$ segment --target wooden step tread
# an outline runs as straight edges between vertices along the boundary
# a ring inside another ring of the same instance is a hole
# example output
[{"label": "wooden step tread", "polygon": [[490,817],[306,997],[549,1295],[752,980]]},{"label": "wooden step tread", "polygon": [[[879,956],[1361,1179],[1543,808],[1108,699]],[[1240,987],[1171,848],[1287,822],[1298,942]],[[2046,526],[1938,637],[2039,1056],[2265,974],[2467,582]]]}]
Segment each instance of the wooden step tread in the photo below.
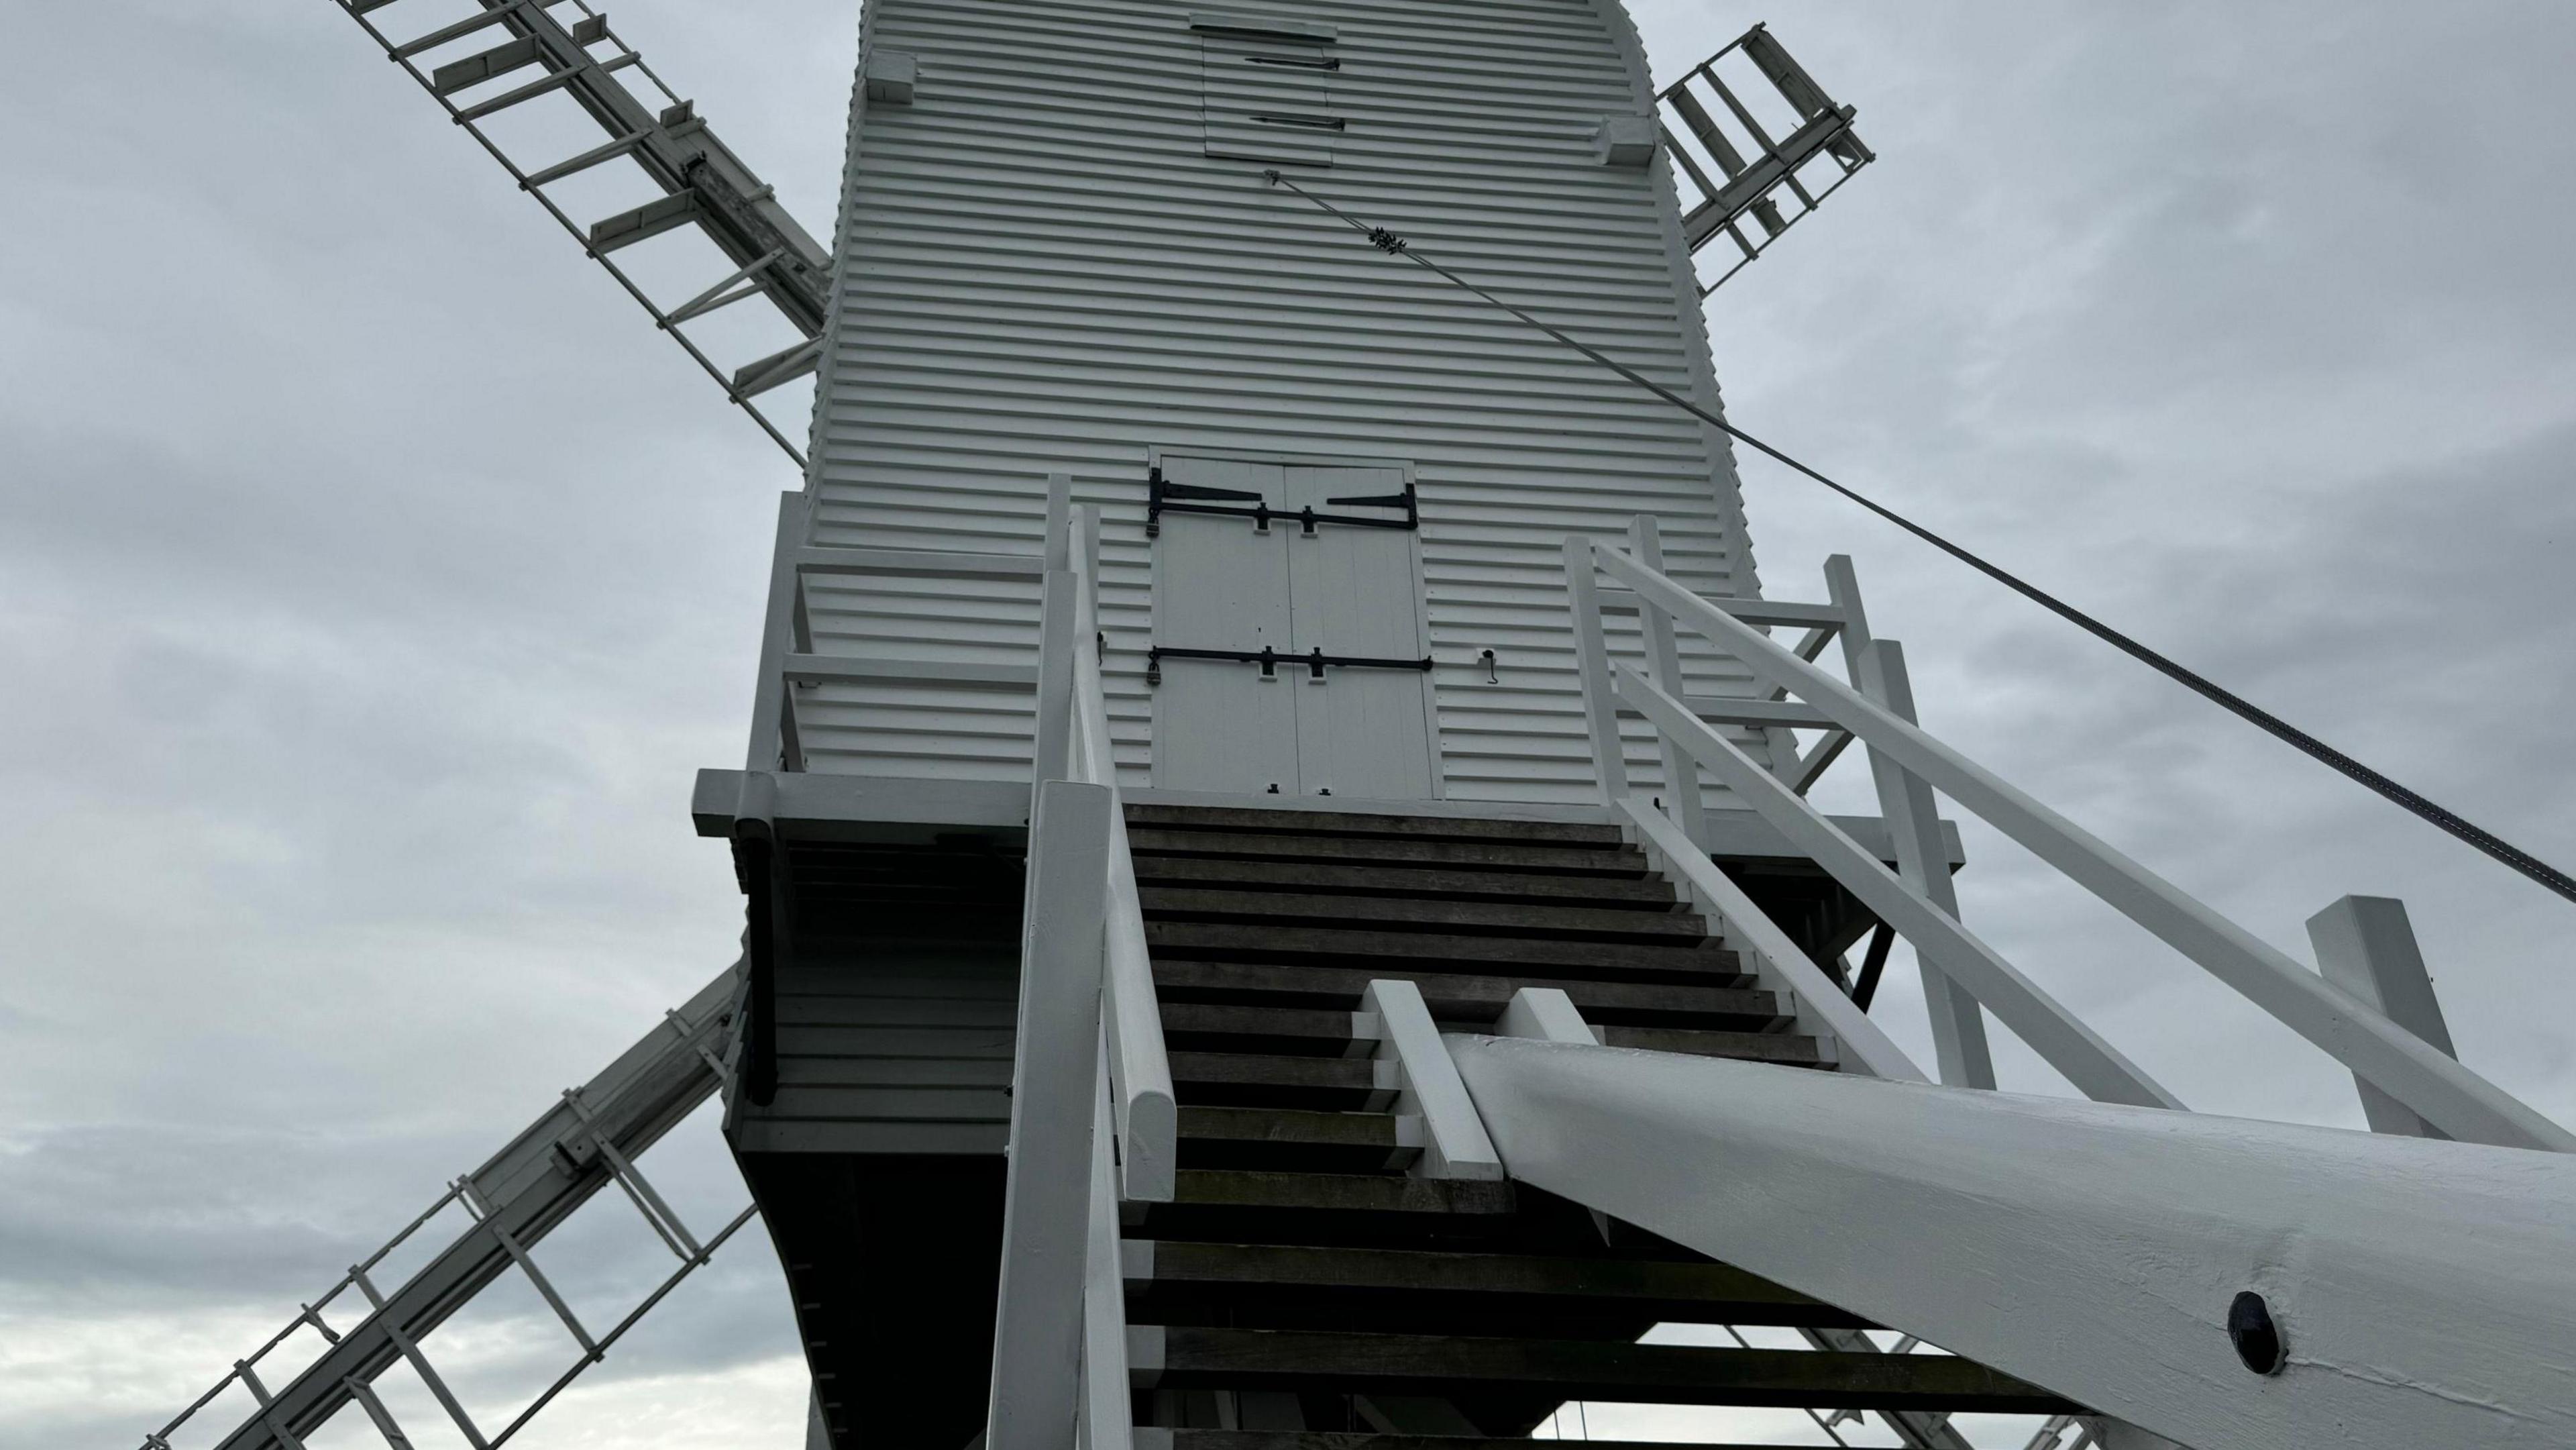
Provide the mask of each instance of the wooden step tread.
[{"label": "wooden step tread", "polygon": [[1130,827],[1314,836],[1472,842],[1538,842],[1584,848],[1615,849],[1625,844],[1618,827],[1607,823],[1354,813],[1247,807],[1176,806],[1138,803],[1126,806],[1126,821]]},{"label": "wooden step tread", "polygon": [[1486,1180],[1434,1179],[1362,1174],[1291,1173],[1248,1170],[1183,1168],[1177,1171],[1174,1205],[1440,1215],[1501,1215],[1510,1213],[1513,1201],[1509,1183]]},{"label": "wooden step tread", "polygon": [[1485,1299],[1581,1301],[1606,1308],[1630,1308],[1659,1319],[1701,1322],[1861,1326],[1859,1319],[1745,1271],[1712,1261],[1575,1258],[1397,1249],[1131,1240],[1121,1246],[1130,1287],[1219,1286],[1281,1290],[1390,1291],[1415,1296],[1468,1296]]},{"label": "wooden step tread", "polygon": [[[1598,1024],[1680,1026],[1763,1032],[1785,1024],[1777,998],[1769,992],[1733,985],[1743,978],[1713,977],[1721,985],[1609,982],[1547,976],[1496,976],[1428,970],[1395,959],[1374,966],[1342,968],[1158,958],[1152,965],[1157,987],[1167,994],[1235,999],[1226,1005],[1259,1006],[1259,998],[1281,1007],[1357,1010],[1368,983],[1381,978],[1414,981],[1434,1018],[1474,1030],[1487,1030],[1521,987],[1552,987],[1564,991],[1588,1021]],[[1176,1004],[1167,995],[1165,1013]]]},{"label": "wooden step tread", "polygon": [[1140,890],[1140,904],[1148,920],[1277,924],[1366,929],[1408,935],[1436,932],[1509,935],[1524,939],[1552,938],[1696,946],[1708,937],[1704,920],[1696,914],[1594,908],[1575,904],[1535,904],[1176,887],[1146,886]]},{"label": "wooden step tread", "polygon": [[1139,885],[1224,887],[1230,889],[1367,895],[1424,899],[1563,901],[1606,909],[1671,910],[1678,900],[1669,882],[1659,876],[1627,877],[1464,870],[1380,862],[1354,864],[1141,855],[1135,861]]},{"label": "wooden step tread", "polygon": [[1298,1109],[1210,1106],[1181,1106],[1177,1114],[1177,1133],[1181,1139],[1216,1139],[1232,1141],[1368,1147],[1390,1149],[1408,1145],[1398,1117],[1388,1112],[1344,1112]]},{"label": "wooden step tread", "polygon": [[[1169,1053],[1170,1074],[1177,1085],[1224,1084],[1343,1090],[1364,1092],[1393,1087],[1393,1065],[1382,1069],[1368,1057],[1281,1055],[1255,1053],[1175,1051]],[[1213,1019],[1202,1014],[1259,1014],[1278,1009],[1198,1007],[1183,1004],[1164,1008],[1166,1034],[1173,1033],[1175,1020],[1203,1025]],[[1341,1037],[1347,1041],[1348,1013],[1316,1012],[1297,1015],[1339,1019]],[[1258,1016],[1231,1019],[1253,1029],[1274,1024]]]},{"label": "wooden step tread", "polygon": [[1645,854],[1636,848],[1613,850],[1490,842],[1459,842],[1295,836],[1166,830],[1139,826],[1129,832],[1130,851],[1139,856],[1172,855],[1193,858],[1291,861],[1317,864],[1386,863],[1467,871],[1490,870],[1520,873],[1562,873],[1636,879],[1650,874]]},{"label": "wooden step tread", "polygon": [[[1313,1008],[1171,1001],[1167,997],[1158,1007],[1166,1036],[1267,1038],[1312,1045],[1316,1050],[1339,1056],[1352,1044],[1352,1006]],[[1157,966],[1157,985],[1177,985],[1190,974],[1180,973],[1167,980]],[[1229,1056],[1233,1054],[1188,1053],[1174,1050],[1175,1074],[1180,1056]],[[1175,969],[1191,965],[1174,962]]]},{"label": "wooden step tread", "polygon": [[1735,952],[1704,941],[1690,945],[1648,945],[1590,940],[1562,940],[1324,927],[1148,920],[1144,929],[1151,954],[1259,961],[1384,958],[1426,963],[1549,968],[1549,975],[1655,974],[1702,978],[1711,973],[1733,976],[1741,964]]},{"label": "wooden step tread", "polygon": [[1709,1405],[1754,1405],[2051,1414],[2080,1409],[2066,1400],[1970,1360],[1944,1355],[1754,1349],[1576,1340],[1540,1340],[1191,1327],[1130,1329],[1131,1343],[1160,1341],[1160,1356],[1137,1365],[1156,1389],[1220,1388],[1355,1393],[1477,1394],[1498,1391],[1540,1392],[1569,1399]]}]

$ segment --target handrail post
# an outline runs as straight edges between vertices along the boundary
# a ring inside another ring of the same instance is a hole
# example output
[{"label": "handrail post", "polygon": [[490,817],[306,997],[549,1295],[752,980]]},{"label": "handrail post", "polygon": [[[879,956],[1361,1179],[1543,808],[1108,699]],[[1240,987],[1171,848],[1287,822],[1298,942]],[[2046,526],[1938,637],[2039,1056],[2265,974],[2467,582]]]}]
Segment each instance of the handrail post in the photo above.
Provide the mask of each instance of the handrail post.
[{"label": "handrail post", "polygon": [[[1665,793],[1672,799],[1667,807],[1693,845],[1705,850],[1710,840],[1699,771],[1694,760],[1671,738],[1658,734]],[[1647,661],[1655,683],[1678,698],[1687,694],[1673,623],[1669,612],[1650,602],[1640,600],[1639,617]],[[1657,520],[1652,514],[1639,514],[1631,521],[1631,549],[1646,566],[1661,571],[1664,566]]]},{"label": "handrail post", "polygon": [[1587,538],[1571,535],[1562,544],[1585,720],[1602,803],[1615,806],[1629,794],[1624,753],[1612,691],[1595,575],[1594,544]]},{"label": "handrail post", "polygon": [[1040,637],[1033,747],[1033,781],[1071,779],[1071,763],[1076,579],[1073,573],[1070,533],[1070,475],[1052,473],[1048,478]]},{"label": "handrail post", "polygon": [[1092,1097],[1093,1145],[1090,1160],[1087,1232],[1085,1238],[1080,1420],[1082,1450],[1129,1450],[1133,1438],[1126,1336],[1122,1255],[1115,1174],[1110,1148],[1115,1119],[1108,1072],[1102,1071]]},{"label": "handrail post", "polygon": [[[2346,895],[2307,920],[2306,926],[2323,976],[2455,1061],[2458,1056],[2402,901],[2391,898]],[[2437,1138],[2450,1137],[2377,1087],[2357,1070],[2354,1079],[2373,1132]]]},{"label": "handrail post", "polygon": [[791,688],[785,677],[786,660],[792,651],[793,617],[801,607],[802,579],[794,560],[809,516],[808,496],[798,491],[781,494],[768,599],[764,616],[760,659],[745,767],[748,771],[804,770],[805,764],[794,717]]},{"label": "handrail post", "polygon": [[1071,758],[1073,776],[1112,791],[1107,908],[1104,1011],[1120,1197],[1133,1202],[1167,1202],[1174,1196],[1177,1115],[1129,846],[1116,788],[1117,765],[1108,723],[1098,651],[1099,523],[1096,508],[1086,505],[1072,508],[1072,561],[1076,569]]},{"label": "handrail post", "polygon": [[[1937,799],[1921,777],[1905,769],[1877,746],[1864,744],[1876,792],[1895,845],[1899,876],[1954,920],[1961,914],[1939,827]],[[1916,947],[1940,1081],[1955,1086],[1994,1088],[1995,1078],[1983,1017],[1976,998],[1955,980],[1933,951],[1918,941]],[[1911,724],[1917,717],[1901,646],[1872,636],[1851,560],[1848,555],[1833,555],[1825,563],[1828,598],[1843,614],[1841,645],[1849,676],[1856,689]]]},{"label": "handrail post", "polygon": [[1077,1416],[1100,1046],[1106,876],[1110,846],[1111,791],[1093,784],[1050,779],[1038,785],[1032,828],[1011,1103],[1006,1196],[986,1450],[1067,1450]]}]

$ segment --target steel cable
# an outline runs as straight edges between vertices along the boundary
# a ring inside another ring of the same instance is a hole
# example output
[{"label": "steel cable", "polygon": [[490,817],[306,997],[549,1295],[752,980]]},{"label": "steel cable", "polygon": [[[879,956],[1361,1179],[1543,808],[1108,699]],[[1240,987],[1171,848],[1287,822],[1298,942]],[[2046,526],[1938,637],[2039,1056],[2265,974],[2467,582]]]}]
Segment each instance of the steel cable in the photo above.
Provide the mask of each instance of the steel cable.
[{"label": "steel cable", "polygon": [[1627,381],[1918,538],[2003,585],[2560,896],[2576,902],[2576,879],[2153,649],[1950,540],[1863,495],[1428,258],[1395,233],[1359,220],[1272,169],[1265,179],[1290,190],[1353,228],[1380,250],[1411,261],[1579,353]]}]

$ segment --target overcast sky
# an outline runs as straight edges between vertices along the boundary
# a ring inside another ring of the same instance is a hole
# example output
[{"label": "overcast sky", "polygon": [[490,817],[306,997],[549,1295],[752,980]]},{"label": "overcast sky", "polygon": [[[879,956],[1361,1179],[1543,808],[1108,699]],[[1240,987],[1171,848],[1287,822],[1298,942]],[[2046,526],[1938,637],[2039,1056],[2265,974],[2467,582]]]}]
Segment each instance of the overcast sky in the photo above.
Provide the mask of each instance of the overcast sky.
[{"label": "overcast sky", "polygon": [[[689,832],[690,772],[739,757],[774,501],[793,472],[562,236],[323,0],[100,0],[0,7],[0,174],[13,222],[0,238],[0,1235],[0,1447],[132,1444],[401,1221],[728,961],[739,909],[721,849]],[[1732,417],[2167,649],[2550,860],[2576,861],[2576,796],[2564,764],[2576,708],[2576,283],[2567,266],[2576,140],[2576,10],[2562,4],[1760,5],[1639,3],[1661,79],[1762,18],[1859,117],[1881,161],[1711,301],[1709,325]],[[2347,891],[2407,899],[2465,1060],[2562,1121],[2576,1121],[2576,911],[1897,535],[1755,460],[1746,487],[1766,592],[1815,599],[1824,554],[1853,553],[1879,630],[1906,640],[1927,725],[2304,960],[2303,918]],[[2086,897],[1971,825],[1963,908],[1973,925],[2199,1109],[2358,1124],[2348,1076]],[[520,1445],[705,1447],[796,1444],[804,1393],[776,1263],[756,1232],[671,1302]],[[620,0],[615,18],[819,234],[828,234],[857,20],[853,0]],[[490,1307],[443,1337],[491,1409],[561,1352],[527,1303]],[[741,1190],[704,1120],[659,1151],[696,1218],[729,1212]],[[613,1213],[560,1246],[567,1279],[604,1306],[623,1272]],[[1882,1009],[1920,1051],[1919,998],[1900,973]],[[2064,1091],[2024,1050],[2001,1046],[2007,1087]]]}]

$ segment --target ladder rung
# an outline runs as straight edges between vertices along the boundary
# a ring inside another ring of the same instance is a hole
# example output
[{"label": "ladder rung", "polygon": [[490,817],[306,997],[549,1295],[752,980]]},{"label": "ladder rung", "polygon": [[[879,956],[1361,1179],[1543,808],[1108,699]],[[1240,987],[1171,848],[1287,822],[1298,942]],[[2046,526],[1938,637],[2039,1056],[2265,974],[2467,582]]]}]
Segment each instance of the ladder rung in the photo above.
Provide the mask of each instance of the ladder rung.
[{"label": "ladder rung", "polygon": [[289,1450],[305,1450],[303,1443],[277,1415],[272,1397],[254,1372],[249,1361],[236,1361],[235,1372],[252,1394],[260,1409],[260,1418]]},{"label": "ladder rung", "polygon": [[524,9],[529,0],[514,0],[511,4],[479,12],[462,20],[438,28],[391,48],[389,52],[396,60],[406,60],[497,24]]},{"label": "ladder rung", "polygon": [[[429,1362],[414,1340],[388,1317],[384,1324],[384,1333],[409,1364],[475,1450],[490,1450],[490,1445],[467,1412]],[[386,1307],[386,1302],[366,1275],[353,1270],[355,1280],[372,1305],[381,1313]]]},{"label": "ladder rung", "polygon": [[733,390],[738,397],[752,397],[811,372],[817,367],[822,346],[821,338],[809,339],[738,370],[733,381]]},{"label": "ladder rung", "polygon": [[692,222],[697,215],[698,203],[694,192],[677,192],[600,221],[590,229],[589,244],[594,254],[602,254],[628,246]]},{"label": "ladder rung", "polygon": [[533,82],[458,111],[455,117],[460,123],[474,121],[560,88],[587,74],[605,73],[623,69],[640,61],[640,53],[629,51],[591,65],[570,67]]},{"label": "ladder rung", "polygon": [[528,175],[522,183],[523,187],[531,189],[543,186],[633,151],[647,139],[646,133],[638,132],[613,140],[591,150]]},{"label": "ladder rung", "polygon": [[343,1386],[359,1404],[392,1450],[413,1450],[412,1444],[401,1430],[370,1384],[353,1376],[343,1379]]},{"label": "ladder rung", "polygon": [[630,1160],[600,1128],[594,1114],[575,1089],[564,1092],[563,1099],[588,1130],[595,1148],[608,1164],[617,1183],[670,1248],[683,1262],[702,1258],[705,1252],[673,1211]]},{"label": "ladder rung", "polygon": [[431,75],[431,89],[438,95],[445,96],[538,62],[543,56],[543,45],[538,37],[530,35],[515,38],[500,45],[439,67]]},{"label": "ladder rung", "polygon": [[588,1355],[595,1360],[601,1355],[601,1349],[548,1279],[539,1269],[530,1253],[507,1230],[494,1222],[491,1227],[497,1239]]}]

